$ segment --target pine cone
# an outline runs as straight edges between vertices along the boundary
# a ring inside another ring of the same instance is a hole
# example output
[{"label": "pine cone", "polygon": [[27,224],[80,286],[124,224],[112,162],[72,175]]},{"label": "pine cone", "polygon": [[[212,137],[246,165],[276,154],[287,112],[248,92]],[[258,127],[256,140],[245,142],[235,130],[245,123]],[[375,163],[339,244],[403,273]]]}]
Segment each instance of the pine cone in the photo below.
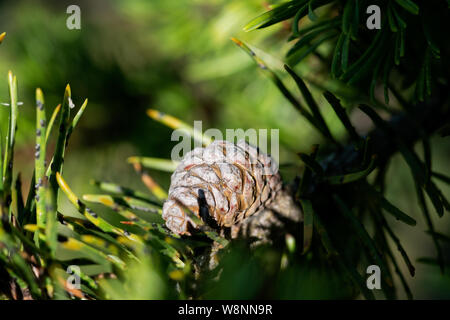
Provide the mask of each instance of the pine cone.
[{"label": "pine cone", "polygon": [[275,197],[282,186],[280,176],[273,160],[270,156],[261,152],[256,148],[243,141],[239,141],[236,145],[226,141],[216,141],[205,148],[196,148],[188,153],[172,175],[168,199],[164,204],[162,217],[166,222],[167,227],[176,234],[189,234],[189,226],[197,228],[196,224],[185,212],[186,208],[209,224],[219,228],[234,226],[246,218],[258,212],[269,204]]}]

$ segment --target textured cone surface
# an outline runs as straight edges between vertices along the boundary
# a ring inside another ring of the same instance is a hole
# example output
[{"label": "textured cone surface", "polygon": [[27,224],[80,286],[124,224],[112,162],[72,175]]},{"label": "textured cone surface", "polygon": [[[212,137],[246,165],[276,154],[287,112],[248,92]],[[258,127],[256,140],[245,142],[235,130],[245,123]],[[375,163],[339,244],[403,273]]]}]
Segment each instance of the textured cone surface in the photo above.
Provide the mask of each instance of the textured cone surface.
[{"label": "textured cone surface", "polygon": [[164,203],[162,216],[170,230],[178,234],[188,234],[188,224],[194,228],[198,227],[185,211],[190,211],[198,217],[205,217],[205,213],[214,220],[218,227],[230,227],[239,223],[244,219],[258,212],[270,203],[282,186],[280,177],[276,165],[270,156],[261,152],[256,148],[243,141],[234,144],[226,141],[216,141],[205,148],[196,148],[188,153],[172,175],[168,200]]}]

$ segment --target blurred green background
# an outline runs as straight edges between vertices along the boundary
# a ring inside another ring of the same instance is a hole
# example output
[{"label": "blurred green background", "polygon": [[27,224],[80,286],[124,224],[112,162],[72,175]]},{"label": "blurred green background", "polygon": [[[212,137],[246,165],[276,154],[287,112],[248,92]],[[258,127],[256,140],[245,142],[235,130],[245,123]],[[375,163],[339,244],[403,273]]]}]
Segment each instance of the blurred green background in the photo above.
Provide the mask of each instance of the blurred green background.
[{"label": "blurred green background", "polygon": [[[222,129],[280,128],[280,160],[284,177],[288,182],[301,167],[295,152],[308,152],[313,143],[320,143],[320,137],[285,100],[272,83],[261,75],[251,60],[229,40],[232,36],[248,42],[274,70],[281,70],[283,57],[287,49],[288,26],[281,24],[259,31],[246,33],[241,30],[247,22],[266,10],[269,3],[262,0],[173,0],[19,1],[0,1],[0,32],[7,31],[7,36],[0,48],[0,103],[9,100],[6,77],[9,69],[18,76],[21,119],[18,124],[15,171],[20,170],[24,177],[30,177],[33,168],[34,118],[34,91],[37,86],[44,91],[48,115],[61,100],[65,84],[70,83],[74,102],[78,107],[86,97],[90,103],[70,143],[63,173],[77,194],[88,193],[93,188],[89,183],[90,179],[109,181],[144,190],[132,167],[125,162],[128,157],[136,155],[169,158],[171,149],[176,143],[170,140],[172,131],[146,117],[145,110],[151,107],[165,112],[192,124],[194,120],[202,120],[204,129],[211,127]],[[419,221],[416,231],[391,220],[412,260],[435,254],[430,238],[423,231],[425,226],[416,202],[411,175],[402,159],[395,157],[388,173],[387,198]],[[309,57],[297,67],[297,71],[315,84],[313,91],[334,134],[343,140],[345,132],[321,96],[321,86],[343,93],[347,107],[351,109],[358,98],[353,91],[329,80],[326,70],[315,57]],[[440,275],[438,268],[416,263],[416,277],[408,279],[416,298],[450,298],[450,275]],[[285,275],[280,284],[280,297],[302,297],[306,296],[327,297],[327,292],[315,292],[315,282],[320,281],[320,272],[300,269],[298,273]],[[450,142],[438,137],[433,140],[434,170],[448,174],[450,154]],[[66,7],[76,3],[81,9],[81,30],[66,29]],[[365,132],[370,129],[370,121],[355,111],[352,115],[357,130]],[[450,234],[449,214],[435,222],[437,231]],[[170,184],[169,174],[151,172],[156,179],[165,189]],[[2,132],[5,132],[8,110],[0,106]],[[242,277],[247,278],[246,273],[257,274],[256,265],[250,265],[248,270],[242,270]],[[450,194],[448,186],[439,184],[446,195]],[[24,192],[28,191],[29,181],[24,181]],[[325,44],[320,50],[329,50]],[[236,276],[236,285],[242,285]]]}]

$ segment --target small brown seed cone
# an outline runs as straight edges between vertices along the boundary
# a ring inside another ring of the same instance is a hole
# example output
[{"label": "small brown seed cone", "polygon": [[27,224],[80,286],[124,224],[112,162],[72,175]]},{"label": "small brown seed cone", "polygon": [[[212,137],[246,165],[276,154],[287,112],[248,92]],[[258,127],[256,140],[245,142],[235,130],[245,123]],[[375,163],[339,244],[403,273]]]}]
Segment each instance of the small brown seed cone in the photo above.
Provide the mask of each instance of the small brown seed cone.
[{"label": "small brown seed cone", "polygon": [[197,148],[188,153],[172,175],[168,200],[164,203],[162,216],[170,230],[181,235],[185,234],[189,235],[189,226],[194,228],[198,226],[185,214],[185,209],[204,219],[210,217],[219,228],[226,228],[238,225],[245,219],[260,211],[270,204],[282,187],[282,182],[275,163],[270,156],[261,152],[244,141],[240,141],[236,144],[225,141],[216,141],[205,148]]}]

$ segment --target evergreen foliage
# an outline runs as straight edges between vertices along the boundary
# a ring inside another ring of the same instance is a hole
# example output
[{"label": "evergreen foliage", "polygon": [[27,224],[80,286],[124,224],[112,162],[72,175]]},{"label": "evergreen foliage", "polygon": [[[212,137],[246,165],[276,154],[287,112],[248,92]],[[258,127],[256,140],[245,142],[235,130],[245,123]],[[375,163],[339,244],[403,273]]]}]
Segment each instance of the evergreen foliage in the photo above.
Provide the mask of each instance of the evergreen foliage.
[{"label": "evergreen foliage", "polygon": [[[248,244],[222,237],[205,223],[193,216],[201,230],[193,237],[182,237],[170,232],[161,217],[162,205],[168,194],[149,174],[148,169],[172,172],[176,166],[169,160],[144,157],[132,157],[128,159],[148,189],[148,194],[108,182],[92,181],[99,193],[77,195],[64,178],[63,167],[69,140],[87,105],[87,99],[71,119],[73,106],[71,88],[67,84],[62,101],[49,119],[45,112],[43,91],[36,89],[36,131],[35,168],[29,193],[25,198],[21,190],[22,177],[14,171],[14,146],[19,114],[16,76],[9,72],[10,112],[6,143],[2,147],[2,167],[0,174],[0,297],[9,299],[125,299],[180,298],[280,298],[299,297],[288,288],[290,279],[307,284],[313,283],[321,292],[309,292],[300,297],[354,298],[361,294],[367,299],[382,298],[393,299],[398,296],[396,283],[400,283],[408,298],[414,297],[406,279],[415,274],[415,266],[392,227],[389,215],[408,226],[411,233],[424,231],[416,229],[416,220],[385,197],[385,185],[394,178],[386,175],[392,156],[399,152],[409,167],[415,185],[417,205],[421,208],[435,252],[417,261],[437,265],[444,275],[450,267],[443,248],[450,236],[436,232],[433,220],[448,214],[450,203],[435,181],[450,182],[448,174],[433,171],[430,138],[438,132],[445,134],[450,119],[449,96],[449,47],[445,30],[449,30],[449,3],[444,1],[385,0],[381,1],[347,0],[294,0],[278,4],[246,25],[244,29],[251,31],[286,22],[291,26],[289,40],[292,44],[286,55],[286,73],[299,89],[302,100],[285,85],[281,76],[272,70],[249,45],[237,39],[232,40],[248,54],[279,89],[281,93],[324,138],[322,146],[314,145],[310,154],[298,153],[305,168],[292,183],[293,197],[304,213],[304,223],[286,233],[284,242],[249,250]],[[345,140],[334,137],[305,81],[294,68],[311,55],[316,56],[329,71],[329,75],[356,89],[370,98],[358,108],[371,119],[375,128],[366,136],[359,135],[336,93],[326,91],[323,95],[347,132],[349,137]],[[375,294],[366,287],[365,266],[374,264],[380,266],[382,278],[382,295]],[[382,29],[369,31],[365,25],[366,9],[369,4],[378,4],[382,12]],[[194,129],[179,119],[149,109],[148,115],[173,129],[182,128],[193,135]],[[200,269],[198,260],[213,246],[217,249],[218,267],[212,271]],[[64,215],[57,204],[58,197],[66,197],[78,211],[78,215]],[[73,287],[66,281],[73,265],[81,281],[81,288]],[[47,148],[56,120],[59,128],[53,154]],[[112,210],[96,214],[95,208],[100,205]],[[417,142],[423,146],[423,156],[416,151]],[[381,87],[385,102],[376,100]],[[202,144],[211,143],[209,137],[202,137]],[[401,264],[406,266],[409,276],[403,272]],[[253,284],[242,288],[243,280]],[[333,50],[320,50],[329,44]],[[1,33],[0,44],[6,36]]]}]

